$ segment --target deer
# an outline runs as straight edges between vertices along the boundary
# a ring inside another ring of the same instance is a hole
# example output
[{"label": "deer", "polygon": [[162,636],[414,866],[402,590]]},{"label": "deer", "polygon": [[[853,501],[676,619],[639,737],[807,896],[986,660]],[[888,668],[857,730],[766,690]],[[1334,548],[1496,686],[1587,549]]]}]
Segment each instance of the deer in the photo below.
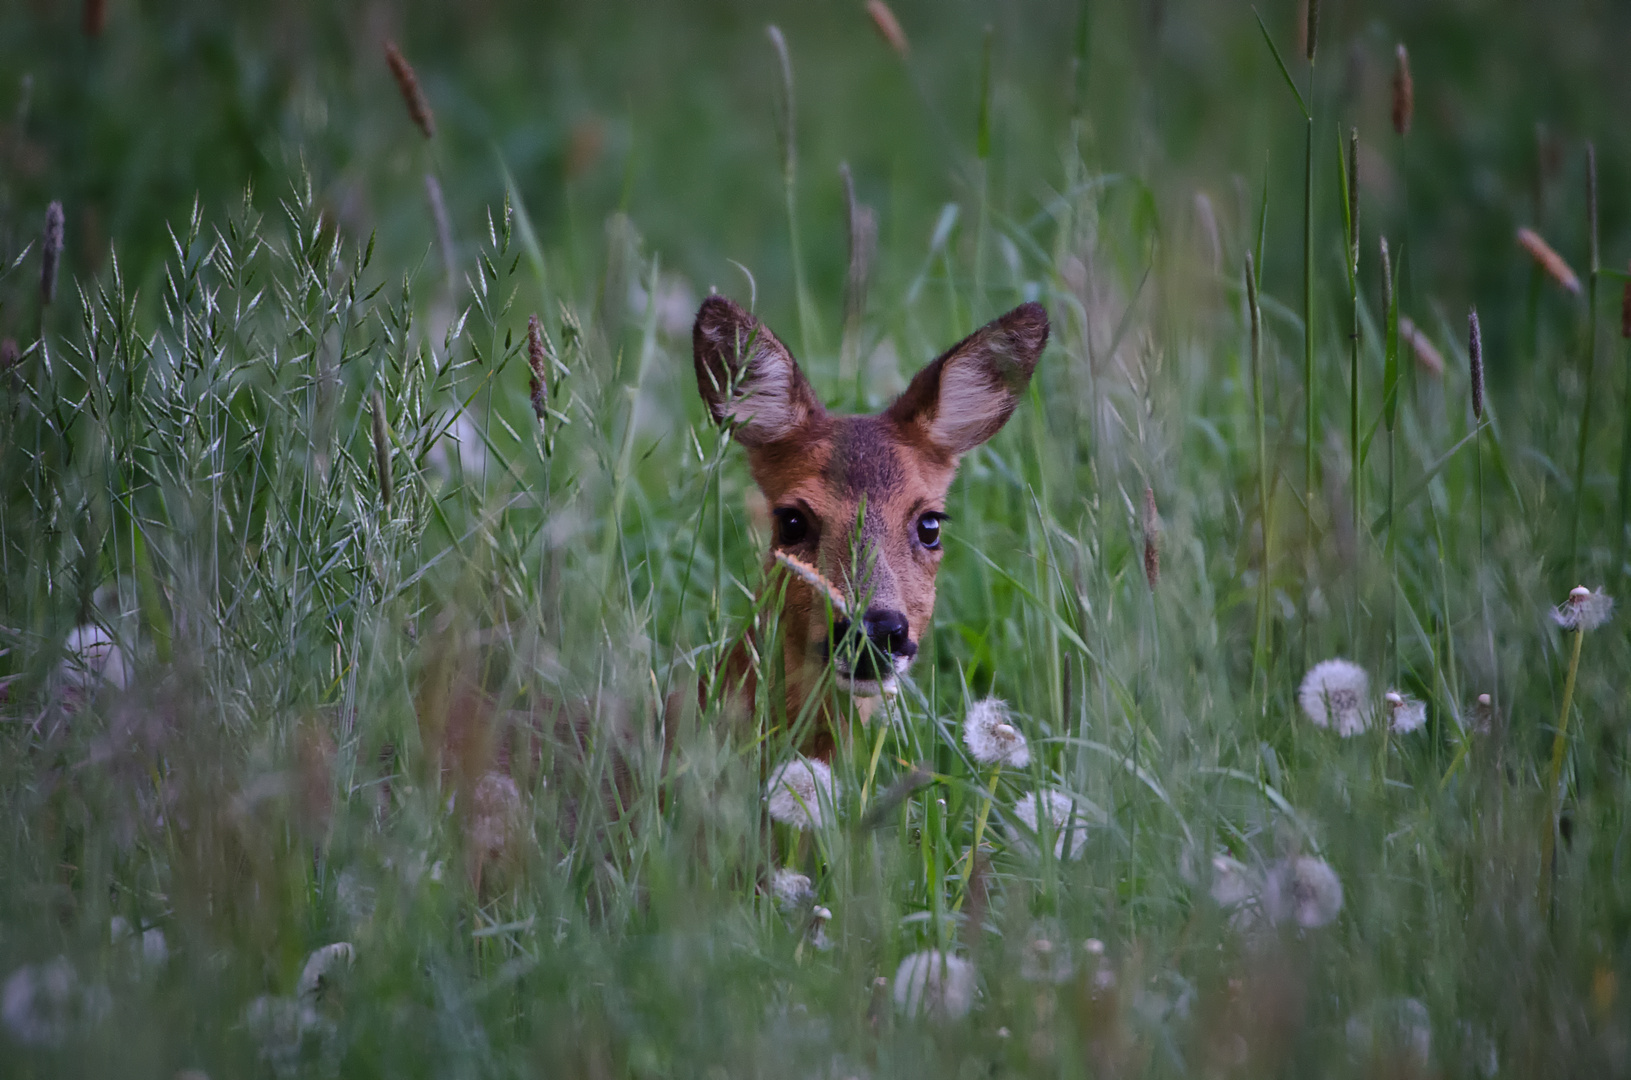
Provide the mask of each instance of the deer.
[{"label": "deer", "polygon": [[[865,723],[880,696],[891,692],[916,657],[934,609],[948,494],[962,457],[995,436],[1012,416],[1050,336],[1048,315],[1040,303],[1025,303],[986,324],[927,364],[888,407],[876,415],[829,414],[786,345],[753,315],[725,296],[712,295],[702,302],[693,327],[693,355],[699,393],[713,422],[726,427],[746,453],[751,477],[769,506],[773,525],[766,576],[778,560],[802,572],[788,575],[779,611],[786,718],[812,717],[800,750],[807,757],[830,761],[851,712]],[[750,654],[755,643],[744,636],[721,665],[734,713],[744,715],[755,699],[756,677]]]}]

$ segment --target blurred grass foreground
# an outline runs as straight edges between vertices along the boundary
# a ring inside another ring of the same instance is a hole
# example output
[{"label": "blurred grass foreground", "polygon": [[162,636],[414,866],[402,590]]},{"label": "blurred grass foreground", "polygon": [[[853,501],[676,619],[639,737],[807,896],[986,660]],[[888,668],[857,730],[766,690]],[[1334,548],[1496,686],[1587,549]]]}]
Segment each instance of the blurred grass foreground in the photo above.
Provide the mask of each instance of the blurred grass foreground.
[{"label": "blurred grass foreground", "polygon": [[[1616,4],[997,3],[285,4],[21,0],[0,13],[0,960],[0,1073],[9,1076],[1610,1076],[1631,1074],[1631,774],[1624,597],[1631,476],[1631,84],[1622,76],[1631,10]],[[768,691],[749,731],[723,722],[714,672],[746,629],[774,642],[779,575],[767,568],[768,526],[739,449],[704,417],[691,369],[690,318],[711,289],[750,304],[791,347],[829,408],[877,410],[937,351],[1022,300],[1046,305],[1054,332],[1027,397],[1000,436],[965,459],[952,495],[936,617],[910,679],[822,768],[808,764]]]}]

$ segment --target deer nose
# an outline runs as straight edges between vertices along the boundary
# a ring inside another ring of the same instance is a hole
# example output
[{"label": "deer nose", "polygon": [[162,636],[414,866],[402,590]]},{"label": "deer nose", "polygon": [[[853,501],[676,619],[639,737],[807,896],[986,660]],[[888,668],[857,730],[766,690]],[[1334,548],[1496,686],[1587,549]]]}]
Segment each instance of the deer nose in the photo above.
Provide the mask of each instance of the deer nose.
[{"label": "deer nose", "polygon": [[913,657],[918,647],[909,639],[909,622],[904,614],[893,609],[871,608],[864,614],[863,623],[867,638],[878,651],[889,657]]}]

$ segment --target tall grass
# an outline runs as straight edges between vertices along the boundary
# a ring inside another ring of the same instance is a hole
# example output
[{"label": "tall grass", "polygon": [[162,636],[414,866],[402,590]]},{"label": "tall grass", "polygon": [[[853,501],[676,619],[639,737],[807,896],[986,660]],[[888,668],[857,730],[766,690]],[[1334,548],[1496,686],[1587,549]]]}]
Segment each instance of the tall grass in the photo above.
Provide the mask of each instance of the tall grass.
[{"label": "tall grass", "polygon": [[[981,312],[1038,297],[1053,315],[1053,341],[1008,428],[965,460],[951,494],[936,616],[910,677],[840,742],[806,827],[768,814],[767,782],[793,760],[809,717],[786,717],[779,657],[782,582],[741,453],[695,399],[688,326],[662,306],[688,253],[656,249],[619,215],[599,242],[535,232],[545,217],[485,157],[497,198],[443,267],[389,256],[339,219],[321,183],[306,180],[184,218],[150,300],[120,267],[63,281],[43,320],[39,252],[6,238],[0,312],[18,358],[0,377],[0,800],[14,825],[0,839],[0,980],[5,980],[4,1059],[16,1074],[403,1075],[1520,1074],[1624,1071],[1627,892],[1617,858],[1631,804],[1620,725],[1626,636],[1599,630],[1588,657],[1546,617],[1559,589],[1534,553],[1562,548],[1558,447],[1576,403],[1551,372],[1508,371],[1499,416],[1446,424],[1465,388],[1411,381],[1399,353],[1400,308],[1457,292],[1413,246],[1410,290],[1385,260],[1379,313],[1356,283],[1357,214],[1313,198],[1310,105],[1302,221],[1271,201],[1219,215],[1220,265],[1245,267],[1238,290],[1184,247],[1182,199],[1087,132],[1111,120],[1085,91],[1045,185],[1013,184],[1000,149],[1027,119],[987,60],[976,125],[982,180],[970,236],[959,203],[882,201],[875,276],[826,351],[818,298],[845,281],[861,213],[794,199],[790,94],[779,178],[760,161],[790,247],[794,297],[760,301],[799,320],[800,360],[827,399],[880,402]],[[1352,495],[1386,482],[1387,510],[1355,503],[1353,555],[1321,530],[1317,435],[1347,419]],[[961,730],[972,704],[994,695],[1031,752],[1023,766],[976,758]],[[1369,671],[1369,690],[1305,681],[1292,633],[1315,661],[1341,651]],[[750,629],[757,695],[747,717],[732,709],[725,660]],[[1384,690],[1426,702],[1422,729],[1387,731]],[[1316,337],[1318,305],[1347,302],[1363,338]],[[1581,537],[1601,543],[1614,515],[1575,486]],[[1352,396],[1316,394],[1314,377],[1347,359]],[[1343,573],[1359,581],[1351,625],[1331,609]],[[478,203],[445,171],[450,208]],[[423,244],[437,230],[414,198]]]}]

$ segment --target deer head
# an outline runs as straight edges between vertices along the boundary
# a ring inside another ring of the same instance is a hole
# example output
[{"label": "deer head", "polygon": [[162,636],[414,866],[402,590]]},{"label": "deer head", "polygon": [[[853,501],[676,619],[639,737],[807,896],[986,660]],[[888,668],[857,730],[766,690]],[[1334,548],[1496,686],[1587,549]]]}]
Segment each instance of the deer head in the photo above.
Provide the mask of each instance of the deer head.
[{"label": "deer head", "polygon": [[[701,306],[693,329],[694,359],[700,394],[716,422],[733,425],[734,438],[747,450],[752,476],[772,509],[772,548],[811,566],[852,600],[849,613],[835,616],[812,582],[790,579],[782,612],[788,715],[795,718],[830,664],[838,687],[865,698],[886,690],[911,665],[934,609],[946,496],[961,456],[995,435],[1012,414],[1046,343],[1050,324],[1040,304],[1023,304],[980,329],[923,368],[896,401],[878,416],[838,416],[827,413],[786,346],[753,316],[725,297],[711,296]],[[831,720],[819,721],[805,751],[825,757],[832,751]]]}]

